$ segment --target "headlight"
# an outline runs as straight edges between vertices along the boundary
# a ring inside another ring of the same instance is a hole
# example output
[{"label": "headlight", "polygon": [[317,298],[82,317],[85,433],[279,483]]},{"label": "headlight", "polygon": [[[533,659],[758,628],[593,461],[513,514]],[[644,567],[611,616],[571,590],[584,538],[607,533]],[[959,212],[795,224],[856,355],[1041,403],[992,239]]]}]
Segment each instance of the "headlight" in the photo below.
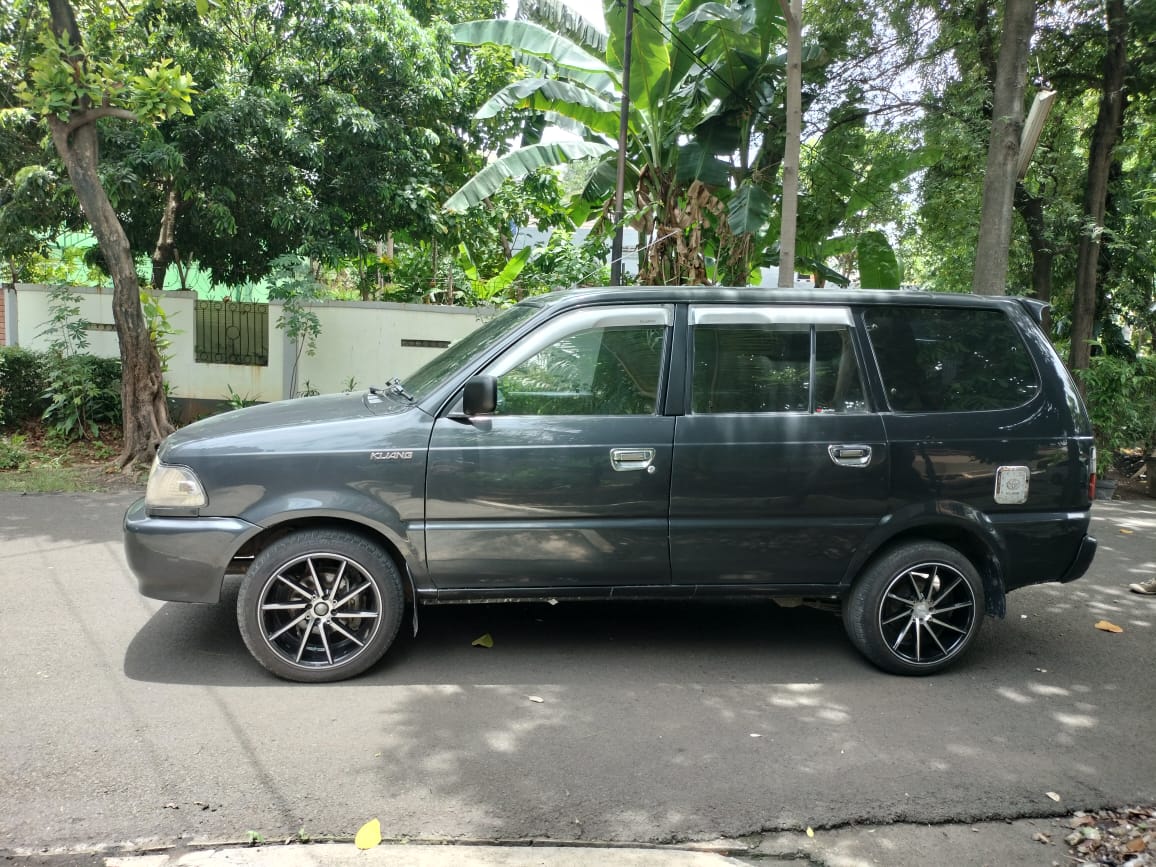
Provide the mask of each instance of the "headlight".
[{"label": "headlight", "polygon": [[193,471],[186,467],[165,465],[154,459],[146,490],[146,506],[152,508],[199,508],[208,503],[202,486]]}]

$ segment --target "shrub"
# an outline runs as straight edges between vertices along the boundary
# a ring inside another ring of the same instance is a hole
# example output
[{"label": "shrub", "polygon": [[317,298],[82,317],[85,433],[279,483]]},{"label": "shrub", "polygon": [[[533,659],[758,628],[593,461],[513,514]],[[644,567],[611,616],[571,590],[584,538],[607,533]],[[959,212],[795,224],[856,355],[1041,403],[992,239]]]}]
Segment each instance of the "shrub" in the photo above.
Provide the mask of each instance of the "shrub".
[{"label": "shrub", "polygon": [[49,433],[68,440],[95,437],[100,425],[119,425],[123,417],[121,397],[121,364],[119,359],[103,358],[85,354],[62,356],[50,354],[48,358],[48,383],[44,395],[49,404],[41,416]]},{"label": "shrub", "polygon": [[47,404],[43,396],[46,388],[45,374],[47,363],[46,354],[17,347],[1,347],[0,352],[0,427],[12,427],[27,421],[40,418]]},{"label": "shrub", "polygon": [[1116,356],[1100,355],[1092,357],[1089,368],[1081,373],[1088,407],[1095,431],[1099,454],[1099,471],[1103,473],[1111,464],[1113,453],[1122,449],[1138,447],[1152,448],[1156,437],[1156,358],[1142,357],[1133,362]]},{"label": "shrub", "polygon": [[27,461],[27,454],[23,446],[26,439],[24,435],[17,434],[10,437],[6,436],[0,436],[0,470],[13,470],[21,468]]}]

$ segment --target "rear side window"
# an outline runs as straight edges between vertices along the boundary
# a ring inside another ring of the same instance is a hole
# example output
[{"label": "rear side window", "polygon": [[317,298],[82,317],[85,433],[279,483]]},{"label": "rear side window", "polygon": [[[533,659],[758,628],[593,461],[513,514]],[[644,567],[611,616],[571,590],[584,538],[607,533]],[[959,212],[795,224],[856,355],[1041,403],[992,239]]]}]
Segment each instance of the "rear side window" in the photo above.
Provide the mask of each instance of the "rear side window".
[{"label": "rear side window", "polygon": [[694,332],[694,373],[692,387],[692,412],[699,413],[864,412],[866,407],[849,329],[839,325],[776,324],[742,324],[698,325]]},{"label": "rear side window", "polygon": [[901,307],[869,310],[866,316],[868,333],[891,409],[902,412],[951,412],[1010,408],[1024,404],[1040,390],[1037,369],[1015,326],[1003,311],[978,309]]}]

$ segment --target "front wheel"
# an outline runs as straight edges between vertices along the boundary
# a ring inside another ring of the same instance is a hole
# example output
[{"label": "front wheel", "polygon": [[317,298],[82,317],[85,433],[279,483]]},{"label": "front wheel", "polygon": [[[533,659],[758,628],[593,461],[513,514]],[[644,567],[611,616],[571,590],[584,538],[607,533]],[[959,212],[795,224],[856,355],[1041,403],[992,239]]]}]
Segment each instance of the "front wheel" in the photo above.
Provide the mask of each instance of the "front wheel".
[{"label": "front wheel", "polygon": [[342,529],[297,531],[271,544],[254,559],[243,581],[238,599],[238,620],[242,636],[252,655],[267,669],[281,678],[302,682],[332,682],[355,676],[375,664],[392,644],[400,624],[403,605],[402,583],[396,566],[382,548],[361,535]]},{"label": "front wheel", "polygon": [[899,544],[869,565],[857,580],[843,606],[843,624],[852,643],[875,665],[894,674],[923,675],[941,671],[963,655],[978,634],[986,607],[983,583],[972,562],[949,545],[928,541]]}]

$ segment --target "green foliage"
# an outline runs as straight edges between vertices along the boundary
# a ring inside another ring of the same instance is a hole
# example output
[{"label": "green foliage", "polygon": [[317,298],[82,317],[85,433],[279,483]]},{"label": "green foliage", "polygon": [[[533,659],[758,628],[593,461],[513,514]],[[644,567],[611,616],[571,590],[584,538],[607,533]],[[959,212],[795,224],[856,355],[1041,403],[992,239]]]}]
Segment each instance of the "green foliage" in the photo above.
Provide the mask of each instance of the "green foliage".
[{"label": "green foliage", "polygon": [[1116,356],[1102,354],[1091,357],[1089,369],[1080,372],[1098,446],[1099,472],[1103,473],[1111,466],[1113,454],[1120,450],[1140,447],[1150,454],[1156,447],[1156,357],[1142,357],[1133,362]]},{"label": "green foliage", "polygon": [[161,59],[134,74],[131,66],[123,57],[114,55],[101,59],[78,60],[78,56],[90,53],[85,46],[72,45],[66,37],[58,37],[46,27],[39,35],[41,50],[31,59],[29,80],[18,85],[16,89],[18,95],[31,111],[41,116],[54,116],[66,122],[71,112],[84,110],[83,106],[126,107],[144,121],[165,120],[175,115],[192,115],[191,99],[194,91],[192,78],[167,59]]},{"label": "green foliage", "polygon": [[150,292],[142,290],[140,294],[142,308],[150,338],[157,350],[161,360],[161,372],[167,371],[169,363],[174,356],[171,352],[172,336],[181,333],[173,327],[158,297]]},{"label": "green foliage", "polygon": [[242,395],[233,389],[230,383],[227,386],[227,395],[223,402],[229,410],[236,410],[256,405],[260,402],[248,395]]},{"label": "green foliage", "polygon": [[44,376],[46,365],[46,354],[17,347],[0,347],[0,427],[12,427],[33,419],[39,419],[43,413],[46,405],[43,395],[46,387]]},{"label": "green foliage", "polygon": [[24,447],[26,436],[21,434],[16,434],[9,436],[0,436],[0,470],[16,470],[22,468],[28,460],[28,455]]},{"label": "green foliage", "polygon": [[121,365],[119,359],[102,358],[86,354],[62,355],[50,353],[46,372],[47,384],[44,397],[48,403],[41,417],[48,433],[68,441],[79,439],[96,439],[101,425],[116,426],[122,423],[121,380]]},{"label": "green foliage", "polygon": [[88,347],[87,324],[80,316],[81,297],[66,285],[56,285],[49,291],[49,318],[38,336],[48,338],[50,347],[45,356],[43,398],[47,404],[40,416],[50,434],[65,440],[97,438],[100,424],[120,425],[122,419],[121,384],[121,365],[118,359],[99,358],[85,353]]},{"label": "green foliage", "polygon": [[295,349],[290,385],[290,393],[295,393],[297,374],[302,353],[312,356],[316,354],[316,341],[321,332],[321,324],[318,316],[308,305],[325,297],[325,288],[318,278],[311,263],[299,256],[286,255],[275,260],[270,282],[269,296],[271,300],[282,300],[282,310],[276,325],[294,345]]},{"label": "green foliage", "polygon": [[81,316],[81,296],[73,291],[71,287],[59,283],[50,289],[48,297],[50,318],[44,323],[37,337],[49,339],[50,353],[62,357],[84,352],[88,347],[87,323]]}]

